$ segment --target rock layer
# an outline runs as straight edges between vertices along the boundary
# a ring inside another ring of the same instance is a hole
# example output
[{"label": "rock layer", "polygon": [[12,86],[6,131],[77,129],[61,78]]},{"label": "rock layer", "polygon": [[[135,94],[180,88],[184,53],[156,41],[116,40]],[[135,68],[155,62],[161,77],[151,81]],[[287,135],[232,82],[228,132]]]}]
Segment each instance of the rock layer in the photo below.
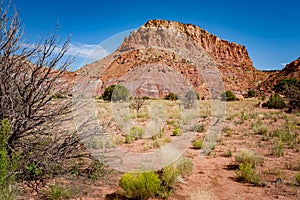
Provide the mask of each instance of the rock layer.
[{"label": "rock layer", "polygon": [[[223,40],[194,25],[164,20],[150,20],[137,30],[131,33],[114,53],[101,60],[86,66],[79,70],[79,74],[90,77],[93,79],[100,79],[103,84],[99,92],[100,95],[108,85],[115,84],[121,84],[126,85],[131,88],[129,84],[135,84],[139,81],[132,81],[127,74],[134,76],[141,74],[139,68],[149,63],[148,67],[155,65],[169,67],[172,71],[173,75],[176,74],[178,80],[184,80],[198,92],[200,96],[205,98],[210,96],[209,91],[209,83],[215,80],[202,76],[211,72],[219,73],[222,78],[226,90],[232,90],[238,93],[245,93],[248,89],[257,87],[260,82],[264,81],[264,77],[261,72],[255,69],[245,47],[241,45]],[[135,95],[145,95],[154,97],[151,92],[147,93],[145,88],[152,88],[153,85],[158,91],[159,96],[165,95],[164,89],[166,88],[162,83],[156,82],[152,82],[147,87],[143,86],[143,92],[131,91]],[[170,78],[168,81],[173,83],[168,85],[170,93],[178,90],[176,79]],[[148,73],[148,78],[157,74]],[[215,89],[210,86],[210,90]],[[168,78],[164,76],[164,79]]]}]

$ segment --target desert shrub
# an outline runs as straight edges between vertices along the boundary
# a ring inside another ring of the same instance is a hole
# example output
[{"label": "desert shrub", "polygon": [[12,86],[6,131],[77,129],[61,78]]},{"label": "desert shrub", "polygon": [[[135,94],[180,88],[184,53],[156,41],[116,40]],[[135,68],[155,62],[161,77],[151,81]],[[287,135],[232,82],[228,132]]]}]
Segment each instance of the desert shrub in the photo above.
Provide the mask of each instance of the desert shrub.
[{"label": "desert shrub", "polygon": [[130,95],[129,96],[129,92],[127,88],[123,86],[119,85],[111,85],[106,88],[102,96],[102,99],[105,100],[109,101],[111,100],[113,101],[128,100]]},{"label": "desert shrub", "polygon": [[254,130],[255,134],[262,135],[267,135],[268,131],[268,127],[264,126],[253,126],[252,129]]},{"label": "desert shrub", "polygon": [[290,111],[292,111],[292,109],[299,110],[300,108],[300,87],[298,87],[291,85],[293,86],[290,86],[287,90],[286,94],[285,94],[288,99],[289,99],[289,103],[288,103]]},{"label": "desert shrub", "polygon": [[192,148],[195,149],[201,149],[203,144],[203,141],[201,140],[196,140],[192,142]]},{"label": "desert shrub", "polygon": [[25,165],[25,168],[22,175],[23,175],[24,179],[29,181],[39,179],[42,175],[42,171],[41,169],[37,164],[33,163],[27,163],[29,164]]},{"label": "desert shrub", "polygon": [[105,100],[106,100],[110,101],[115,87],[117,85],[112,85],[107,87],[102,95],[102,99]]},{"label": "desert shrub", "polygon": [[253,151],[249,149],[242,149],[240,152],[235,155],[235,159],[238,163],[243,164],[251,164],[251,166],[255,167],[263,164],[263,159],[260,157]]},{"label": "desert shrub", "polygon": [[120,187],[124,190],[124,195],[128,198],[134,198],[143,200],[148,198],[153,197],[159,194],[160,185],[160,181],[159,177],[156,173],[152,172],[143,172],[141,173],[136,173],[138,174],[130,173],[126,173],[120,178],[119,183]]},{"label": "desert shrub", "polygon": [[239,171],[236,172],[238,182],[239,181],[240,181],[252,183],[256,185],[259,185],[260,179],[259,175],[253,167],[251,163],[243,163],[239,164]]},{"label": "desert shrub", "polygon": [[272,108],[277,109],[281,109],[285,107],[286,105],[284,100],[281,96],[280,98],[280,95],[276,93],[275,94],[271,96],[267,102],[263,104],[263,107],[268,107],[270,109]]},{"label": "desert shrub", "polygon": [[221,100],[224,101],[233,101],[237,100],[236,96],[235,95],[232,91],[229,90],[225,92],[221,95]]},{"label": "desert shrub", "polygon": [[59,94],[61,93],[58,94],[54,96],[53,95],[53,99],[64,99],[68,97],[63,94]]},{"label": "desert shrub", "polygon": [[173,136],[178,136],[182,135],[182,133],[180,129],[181,128],[175,128],[173,132]]},{"label": "desert shrub", "polygon": [[248,98],[251,98],[256,96],[256,94],[255,90],[248,90],[247,95],[248,93]]},{"label": "desert shrub", "polygon": [[205,131],[205,126],[202,124],[195,124],[193,127],[192,131],[196,131],[196,132],[200,133]]},{"label": "desert shrub", "polygon": [[64,186],[60,184],[56,184],[58,185],[49,185],[49,189],[44,191],[43,197],[44,199],[55,200],[70,199],[72,197],[72,193],[69,189]]},{"label": "desert shrub", "polygon": [[284,155],[284,143],[280,140],[276,143],[275,143],[272,149],[272,155],[277,156],[275,157],[280,157]]},{"label": "desert shrub", "polygon": [[134,98],[132,102],[131,100],[130,107],[130,108],[135,109],[137,113],[138,113],[141,108],[145,106],[145,99],[143,98]]},{"label": "desert shrub", "polygon": [[168,190],[174,186],[178,177],[180,173],[179,170],[175,164],[174,164],[167,166],[163,168],[162,172],[162,176],[161,178],[163,182],[163,187],[164,185],[167,189]]},{"label": "desert shrub", "polygon": [[209,191],[205,190],[199,190],[197,191],[192,193],[192,195],[186,200],[214,200],[215,198],[213,194]]},{"label": "desert shrub", "polygon": [[232,157],[232,152],[229,148],[224,155],[226,157]]},{"label": "desert shrub", "polygon": [[228,126],[224,126],[222,130],[223,133],[225,133],[225,135],[229,137],[233,134],[233,130]]},{"label": "desert shrub", "polygon": [[182,177],[187,177],[185,176],[191,175],[193,168],[193,162],[189,159],[185,157],[182,157],[176,162],[177,168],[178,169],[180,174]]},{"label": "desert shrub", "polygon": [[104,167],[104,165],[97,160],[96,160],[92,162],[88,169],[88,178],[89,178],[93,181],[95,181],[105,176],[107,172]]},{"label": "desert shrub", "polygon": [[300,185],[300,172],[299,170],[295,177],[295,179],[298,185]]},{"label": "desert shrub", "polygon": [[129,96],[130,97],[128,89],[125,87],[120,85],[116,85],[114,88],[113,93],[111,99],[113,101],[118,101],[122,100],[124,101],[129,100]]},{"label": "desert shrub", "polygon": [[145,133],[143,128],[142,127],[138,127],[134,126],[130,128],[130,135],[132,138],[137,139],[141,138],[144,134]]},{"label": "desert shrub", "polygon": [[151,98],[147,96],[143,96],[142,99],[145,100],[149,100]]},{"label": "desert shrub", "polygon": [[281,79],[278,83],[274,85],[273,90],[278,93],[285,94],[287,94],[288,90],[288,88],[293,87],[298,87],[296,88],[300,89],[300,80],[295,78],[285,78]]},{"label": "desert shrub", "polygon": [[128,134],[126,134],[125,137],[125,142],[128,144],[132,143],[135,139],[133,138]]},{"label": "desert shrub", "polygon": [[186,176],[191,175],[193,167],[193,164],[191,160],[187,158],[183,157],[181,157],[181,158],[172,164],[163,168],[161,176],[162,185],[161,186],[160,196],[166,198],[169,196],[177,182],[179,176],[185,177]]},{"label": "desert shrub", "polygon": [[177,97],[179,96],[173,93],[170,93],[164,97],[165,100],[169,100],[174,101],[178,100],[179,97]]},{"label": "desert shrub", "polygon": [[12,153],[10,157],[8,154],[7,145],[8,134],[10,130],[9,120],[5,119],[1,121],[0,128],[0,199],[13,199],[16,197],[15,186],[15,172],[18,165],[17,161],[18,159],[18,155],[14,153]]}]

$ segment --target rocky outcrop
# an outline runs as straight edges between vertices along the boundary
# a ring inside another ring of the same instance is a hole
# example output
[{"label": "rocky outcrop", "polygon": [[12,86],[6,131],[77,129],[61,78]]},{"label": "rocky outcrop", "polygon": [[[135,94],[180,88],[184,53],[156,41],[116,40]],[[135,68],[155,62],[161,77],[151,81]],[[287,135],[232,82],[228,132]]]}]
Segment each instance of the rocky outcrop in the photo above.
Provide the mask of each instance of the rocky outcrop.
[{"label": "rocky outcrop", "polygon": [[[170,92],[177,93],[181,93],[186,88],[190,86],[194,88],[199,93],[202,95],[207,95],[206,85],[203,79],[199,74],[196,68],[189,62],[187,60],[176,54],[165,50],[148,48],[150,49],[137,49],[129,51],[121,55],[112,62],[109,67],[105,70],[101,79],[104,84],[102,92],[108,86],[114,84],[121,84],[125,85],[133,91],[130,92],[138,96],[163,97]],[[155,87],[157,91],[153,94],[153,87]],[[139,91],[131,89],[134,88]]]},{"label": "rocky outcrop", "polygon": [[136,47],[136,44],[143,44],[146,40],[150,41],[156,39],[156,41],[149,43],[153,46],[158,45],[154,42],[159,43],[166,42],[166,40],[170,43],[174,42],[167,38],[162,38],[165,40],[160,40],[155,37],[151,38],[150,34],[145,35],[145,29],[152,30],[156,35],[161,33],[165,30],[176,32],[176,35],[179,35],[183,33],[188,35],[200,45],[211,56],[216,60],[222,63],[226,63],[232,65],[240,66],[245,65],[254,70],[252,62],[245,47],[241,45],[223,40],[214,35],[209,33],[205,30],[197,26],[190,24],[185,24],[173,21],[161,20],[149,20],[138,30],[132,33],[129,37],[125,39],[124,43],[119,47],[119,51],[132,49]]},{"label": "rocky outcrop", "polygon": [[300,56],[298,59],[294,61],[287,65],[286,66],[281,72],[280,75],[284,76],[286,78],[295,78],[300,79]]},{"label": "rocky outcrop", "polygon": [[[102,86],[98,93],[102,93],[107,86],[113,84],[122,84],[131,88],[131,93],[137,95],[142,95],[156,97],[162,97],[166,93],[180,91],[187,85],[178,83],[184,81],[204,98],[209,97],[209,88],[215,89],[214,85],[207,86],[216,80],[214,77],[202,77],[207,74],[218,73],[221,77],[226,90],[232,90],[238,93],[246,92],[249,88],[253,88],[257,87],[258,83],[264,80],[261,72],[255,69],[245,47],[241,45],[223,40],[201,28],[194,25],[164,20],[150,20],[137,30],[131,33],[114,53],[101,60],[86,66],[79,70],[78,73],[92,78],[101,80]],[[149,67],[150,71],[145,71],[146,76],[141,76],[145,66]],[[133,84],[141,83],[138,87]],[[130,78],[129,75],[136,78],[134,79]],[[169,73],[163,73],[167,70]],[[165,84],[169,82],[173,84]],[[151,91],[156,91],[155,94]],[[151,70],[152,68],[157,70]],[[144,82],[148,84],[142,84]]]},{"label": "rocky outcrop", "polygon": [[300,79],[300,56],[299,58],[292,62],[286,65],[282,70],[278,71],[270,72],[270,76],[264,81],[260,84],[259,89],[264,91],[267,92],[271,92],[272,89],[274,85],[284,78],[295,78]]}]

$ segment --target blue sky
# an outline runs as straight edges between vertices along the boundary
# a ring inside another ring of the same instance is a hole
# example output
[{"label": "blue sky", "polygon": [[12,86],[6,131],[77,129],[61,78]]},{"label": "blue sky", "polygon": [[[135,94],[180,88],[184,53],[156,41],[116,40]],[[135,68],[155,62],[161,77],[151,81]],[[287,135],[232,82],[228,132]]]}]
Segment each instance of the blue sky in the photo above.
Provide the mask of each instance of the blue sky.
[{"label": "blue sky", "polygon": [[76,68],[80,67],[83,63],[90,62],[98,58],[92,55],[88,61],[84,58],[91,53],[91,50],[98,46],[94,53],[103,56],[114,50],[123,39],[124,36],[128,34],[130,30],[136,29],[150,19],[165,19],[194,24],[201,27],[223,39],[245,45],[253,62],[255,67],[259,69],[282,69],[283,65],[292,61],[300,56],[300,15],[299,13],[300,1],[294,0],[287,0],[283,1],[275,0],[271,1],[265,0],[240,1],[234,0],[219,1],[189,0],[179,1],[159,0],[143,1],[129,0],[125,1],[121,0],[117,1],[84,0],[15,0],[16,6],[25,29],[25,37],[28,43],[33,42],[40,36],[46,36],[48,32],[52,30],[57,22],[61,25],[59,34],[62,39],[72,34],[70,54],[77,55],[79,54],[77,62],[74,64]]}]

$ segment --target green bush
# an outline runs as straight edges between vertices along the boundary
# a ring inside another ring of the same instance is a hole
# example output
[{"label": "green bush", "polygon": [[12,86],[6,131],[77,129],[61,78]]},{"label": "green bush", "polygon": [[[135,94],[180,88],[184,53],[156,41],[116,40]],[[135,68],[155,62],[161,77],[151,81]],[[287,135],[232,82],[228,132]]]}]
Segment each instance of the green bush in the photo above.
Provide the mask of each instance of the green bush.
[{"label": "green bush", "polygon": [[105,90],[101,97],[104,101],[105,100],[110,101],[112,97],[113,92],[116,85],[110,85],[112,86],[108,86]]},{"label": "green bush", "polygon": [[128,134],[126,134],[125,137],[125,142],[128,144],[132,143],[135,139],[133,138]]},{"label": "green bush", "polygon": [[131,127],[130,132],[130,136],[135,139],[137,140],[137,139],[141,138],[144,134],[145,133],[143,128],[142,127],[138,127],[134,126],[135,127]]},{"label": "green bush", "polygon": [[224,155],[226,157],[232,157],[232,152],[229,148]]},{"label": "green bush", "polygon": [[242,163],[240,164],[239,165],[239,171],[236,172],[237,178],[238,181],[242,181],[252,183],[256,185],[259,185],[260,181],[260,177],[259,176],[256,172],[256,170],[252,167],[253,166],[249,163],[246,164]]},{"label": "green bush", "polygon": [[277,109],[281,109],[285,107],[286,107],[286,105],[284,99],[282,97],[281,98],[279,94],[275,93],[275,94],[271,96],[267,102],[263,104],[263,107],[268,107],[270,109],[272,108]]},{"label": "green bush", "polygon": [[25,166],[24,174],[23,174],[26,180],[32,181],[30,180],[35,180],[42,175],[42,172],[40,167],[33,163],[29,163],[29,164]]},{"label": "green bush", "polygon": [[108,87],[107,87],[104,92],[102,96],[103,101],[104,100],[111,101],[109,100],[116,101],[125,100],[123,101],[129,100],[129,96],[130,97],[128,89],[126,87],[119,85],[112,85]]},{"label": "green bush", "polygon": [[181,176],[184,177],[185,177],[192,174],[193,166],[193,162],[189,159],[185,157],[181,157],[176,163],[177,165],[177,169],[178,169]]},{"label": "green bush", "polygon": [[64,95],[59,93],[60,94],[58,94],[54,96],[53,95],[53,99],[64,99],[68,97]]},{"label": "green bush", "polygon": [[229,90],[225,92],[221,95],[221,100],[224,101],[233,101],[237,100],[236,96],[235,95],[232,91]]},{"label": "green bush", "polygon": [[182,133],[180,129],[181,128],[175,128],[173,132],[173,136],[178,136],[182,135]]},{"label": "green bush", "polygon": [[158,196],[158,195],[163,198],[167,198],[169,196],[177,182],[179,176],[184,177],[191,174],[193,169],[193,164],[191,160],[187,158],[183,157],[170,165],[165,167],[160,171],[156,173],[154,172],[131,173],[127,173],[122,176],[119,182],[120,187],[124,190],[124,194],[127,198],[134,199],[146,199],[151,197]]},{"label": "green bush", "polygon": [[284,143],[280,140],[273,146],[272,151],[272,155],[277,156],[275,157],[280,157],[284,155]]},{"label": "green bush", "polygon": [[275,84],[273,90],[278,93],[283,94],[284,94],[289,101],[289,109],[290,113],[293,109],[299,110],[300,108],[300,79],[292,78],[283,78],[285,79],[281,79],[276,85]]},{"label": "green bush", "polygon": [[262,158],[258,156],[255,152],[249,149],[242,149],[240,152],[235,155],[235,159],[238,163],[243,164],[251,164],[251,166],[255,167],[259,165],[262,165],[264,161],[263,160]]},{"label": "green bush", "polygon": [[55,200],[70,199],[72,196],[72,192],[64,186],[59,184],[57,185],[50,185],[48,190],[44,192],[44,198],[47,199],[51,200]]},{"label": "green bush", "polygon": [[195,131],[199,133],[206,131],[205,130],[205,126],[202,124],[195,124],[193,128],[193,131]]},{"label": "green bush", "polygon": [[184,177],[192,174],[193,166],[193,164],[191,160],[187,158],[183,157],[181,157],[181,158],[172,164],[164,168],[163,168],[161,176],[162,184],[160,194],[161,197],[166,198],[169,196],[177,182],[179,176],[180,176]]},{"label": "green bush", "polygon": [[203,141],[201,140],[195,140],[194,142],[193,140],[192,147],[194,149],[201,149],[203,144]]},{"label": "green bush", "polygon": [[168,190],[173,187],[176,183],[177,179],[180,174],[180,172],[176,165],[174,164],[168,166],[163,168],[162,172],[162,176],[161,178],[163,182],[163,184],[167,189]]},{"label": "green bush", "polygon": [[[288,87],[286,92],[285,93],[286,97],[289,101],[289,111],[291,112],[293,109],[298,110],[300,109],[300,87],[298,86],[299,87],[292,85],[289,87]],[[300,83],[300,80],[299,81]]]},{"label": "green bush", "polygon": [[8,152],[7,145],[8,135],[10,131],[10,125],[8,119],[3,119],[0,124],[0,199],[15,199],[16,195],[15,185],[16,181],[15,172],[18,165],[18,154],[12,152],[10,156]]},{"label": "green bush", "polygon": [[135,174],[131,173],[125,173],[121,178],[119,182],[120,187],[124,190],[124,195],[128,198],[132,198],[144,200],[155,196],[159,194],[160,185],[160,181],[159,177],[156,173],[152,172],[142,172],[144,173],[139,173]]},{"label": "green bush", "polygon": [[248,98],[251,98],[256,96],[256,94],[255,90],[248,90],[247,95],[248,93]]},{"label": "green bush", "polygon": [[178,95],[177,95],[173,93],[170,93],[164,97],[165,100],[169,100],[174,101],[178,100]]},{"label": "green bush", "polygon": [[99,179],[104,177],[106,173],[106,171],[103,164],[100,161],[96,160],[92,162],[88,169],[88,178],[89,178],[93,181],[95,181]]},{"label": "green bush", "polygon": [[142,99],[145,100],[149,100],[151,98],[147,96],[143,96]]},{"label": "green bush", "polygon": [[287,94],[288,91],[290,87],[298,87],[296,88],[300,89],[300,80],[295,78],[285,78],[281,79],[278,83],[274,85],[273,89],[276,93]]}]

